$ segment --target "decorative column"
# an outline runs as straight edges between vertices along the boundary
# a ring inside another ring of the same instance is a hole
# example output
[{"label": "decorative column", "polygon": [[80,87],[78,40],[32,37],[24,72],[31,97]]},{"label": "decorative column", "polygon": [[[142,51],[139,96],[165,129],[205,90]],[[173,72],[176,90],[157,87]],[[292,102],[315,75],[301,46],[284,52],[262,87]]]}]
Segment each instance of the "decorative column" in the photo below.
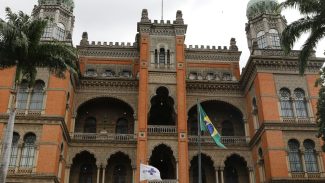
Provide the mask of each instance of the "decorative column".
[{"label": "decorative column", "polygon": [[248,124],[247,119],[243,119],[244,121],[244,125],[246,140],[246,141],[248,144],[250,139],[248,138],[250,137],[249,132],[249,128]]},{"label": "decorative column", "polygon": [[132,183],[135,183],[136,182],[135,178],[136,172],[136,167],[132,166]]},{"label": "decorative column", "polygon": [[66,165],[65,170],[65,174],[64,183],[69,183],[70,171],[70,169],[71,165]]},{"label": "decorative column", "polygon": [[219,178],[218,174],[219,172],[217,167],[215,170],[215,179],[216,179],[215,183],[219,183]]},{"label": "decorative column", "polygon": [[248,168],[249,172],[249,182],[251,183],[255,183],[254,169],[251,167]]},{"label": "decorative column", "polygon": [[101,169],[99,165],[97,165],[97,183],[100,183],[100,171]]},{"label": "decorative column", "polygon": [[224,167],[219,167],[221,180],[221,183],[224,183]]},{"label": "decorative column", "polygon": [[102,171],[102,183],[105,183],[105,178],[106,166],[103,166]]},{"label": "decorative column", "polygon": [[70,133],[74,133],[75,129],[75,120],[77,115],[75,114],[74,113],[71,120],[70,129]]},{"label": "decorative column", "polygon": [[301,161],[302,165],[305,179],[306,178],[308,177],[306,169],[305,160],[304,155],[304,151],[300,150],[301,154],[301,159],[302,163]]},{"label": "decorative column", "polygon": [[178,159],[176,162],[176,176],[177,182],[179,178],[178,167]]}]

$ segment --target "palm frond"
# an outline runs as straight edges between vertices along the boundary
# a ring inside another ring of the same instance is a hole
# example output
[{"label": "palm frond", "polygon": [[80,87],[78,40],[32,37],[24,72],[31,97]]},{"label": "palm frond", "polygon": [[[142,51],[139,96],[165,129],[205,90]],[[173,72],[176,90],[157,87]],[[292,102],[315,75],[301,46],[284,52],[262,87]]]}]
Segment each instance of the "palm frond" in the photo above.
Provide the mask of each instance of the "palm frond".
[{"label": "palm frond", "polygon": [[290,7],[298,9],[302,14],[319,14],[317,13],[322,11],[322,10],[319,5],[319,0],[287,0],[279,5],[282,6],[280,7],[286,8]]},{"label": "palm frond", "polygon": [[311,29],[317,22],[316,20],[308,18],[302,18],[298,20],[293,22],[285,28],[286,29],[282,32],[281,41],[281,45],[283,49],[285,52],[286,53],[290,52],[293,46],[296,41],[301,35]]},{"label": "palm frond", "polygon": [[300,53],[299,58],[299,70],[300,74],[303,74],[307,65],[307,63],[308,59],[316,46],[319,40],[323,38],[325,35],[325,27],[321,27],[323,28],[313,29],[310,35],[304,44]]}]

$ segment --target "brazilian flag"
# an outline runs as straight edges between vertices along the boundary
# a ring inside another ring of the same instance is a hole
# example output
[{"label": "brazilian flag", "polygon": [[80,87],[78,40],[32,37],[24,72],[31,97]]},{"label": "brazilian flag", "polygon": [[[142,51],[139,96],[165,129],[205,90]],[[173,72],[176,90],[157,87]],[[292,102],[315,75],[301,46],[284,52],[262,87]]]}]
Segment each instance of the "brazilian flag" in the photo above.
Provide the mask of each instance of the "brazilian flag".
[{"label": "brazilian flag", "polygon": [[221,136],[218,132],[209,118],[205,112],[200,104],[198,104],[198,107],[200,128],[201,131],[208,131],[210,134],[212,138],[217,145],[222,148],[226,148],[221,142]]}]

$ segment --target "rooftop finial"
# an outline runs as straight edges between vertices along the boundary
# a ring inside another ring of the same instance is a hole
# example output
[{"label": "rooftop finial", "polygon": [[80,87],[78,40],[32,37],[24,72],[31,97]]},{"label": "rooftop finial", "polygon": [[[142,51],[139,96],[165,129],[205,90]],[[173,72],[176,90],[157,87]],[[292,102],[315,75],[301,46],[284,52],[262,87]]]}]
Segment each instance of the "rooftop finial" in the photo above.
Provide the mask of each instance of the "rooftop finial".
[{"label": "rooftop finial", "polygon": [[163,6],[164,8],[163,0],[162,0],[162,4],[161,15],[161,20],[163,20]]},{"label": "rooftop finial", "polygon": [[147,9],[143,9],[142,11],[141,22],[150,22],[149,18],[148,17],[148,10]]},{"label": "rooftop finial", "polygon": [[230,42],[230,46],[229,49],[232,50],[238,51],[238,48],[236,44],[236,39],[235,38],[231,38]]},{"label": "rooftop finial", "polygon": [[176,14],[176,23],[179,24],[184,24],[184,21],[182,15],[183,17],[182,11],[180,10],[178,10]]}]

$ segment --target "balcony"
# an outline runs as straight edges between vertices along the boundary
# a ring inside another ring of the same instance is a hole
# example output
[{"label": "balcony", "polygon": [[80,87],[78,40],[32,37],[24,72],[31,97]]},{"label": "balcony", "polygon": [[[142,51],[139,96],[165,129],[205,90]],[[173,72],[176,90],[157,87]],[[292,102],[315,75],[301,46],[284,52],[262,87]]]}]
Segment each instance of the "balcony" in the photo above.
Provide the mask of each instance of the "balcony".
[{"label": "balcony", "polygon": [[149,181],[149,183],[177,183],[179,182],[175,179],[163,179],[165,180],[157,181]]},{"label": "balcony", "polygon": [[177,134],[177,128],[176,126],[160,125],[148,125],[148,133],[151,134]]},{"label": "balcony", "polygon": [[[249,137],[241,136],[225,136],[221,137],[221,142],[226,146],[247,146],[249,142]],[[215,144],[215,143],[211,137],[209,136],[201,136],[201,143],[204,144]],[[189,136],[188,139],[189,143],[193,143],[197,144],[198,142],[198,136]]]},{"label": "balcony", "polygon": [[136,136],[133,134],[118,134],[100,133],[70,133],[70,138],[74,141],[105,141],[122,143],[125,142],[135,142],[136,140]]}]

